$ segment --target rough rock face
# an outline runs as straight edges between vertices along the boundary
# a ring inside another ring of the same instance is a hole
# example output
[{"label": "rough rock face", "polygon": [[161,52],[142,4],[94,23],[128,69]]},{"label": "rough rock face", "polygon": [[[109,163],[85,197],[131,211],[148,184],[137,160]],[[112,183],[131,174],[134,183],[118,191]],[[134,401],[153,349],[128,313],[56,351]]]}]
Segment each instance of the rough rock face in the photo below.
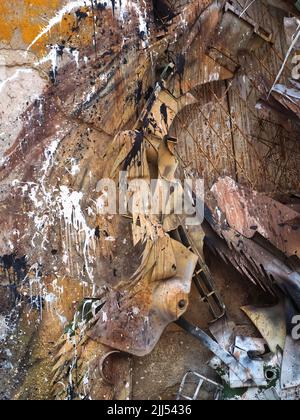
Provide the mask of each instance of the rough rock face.
[{"label": "rough rock face", "polygon": [[[249,24],[223,39],[225,1],[201,0],[130,0],[111,1],[83,0],[2,0],[0,7],[0,266],[0,399],[82,398],[101,399],[129,397],[130,372],[132,361],[126,354],[111,353],[110,346],[126,352],[126,343],[106,332],[106,313],[99,315],[103,295],[109,291],[111,313],[121,308],[122,292],[138,293],[132,278],[140,267],[144,243],[132,236],[132,222],[118,214],[103,215],[102,209],[110,198],[99,182],[121,168],[129,171],[131,162],[138,173],[145,166],[144,178],[154,178],[155,171],[169,182],[177,169],[179,152],[183,169],[193,176],[204,174],[210,184],[219,175],[229,175],[263,191],[262,171],[270,171],[268,191],[294,190],[299,183],[299,151],[285,125],[294,121],[291,116],[283,122],[278,118],[269,135],[274,137],[274,153],[255,147],[250,130],[261,135],[263,120],[259,115],[240,121],[244,103],[259,101],[263,89],[255,90],[251,84],[252,66],[248,74],[238,73],[244,62],[241,56],[246,48],[256,58],[271,46],[269,34]],[[181,253],[189,272],[195,268],[197,259],[169,241],[167,245],[158,241],[156,260],[169,245],[174,254],[171,266],[176,273],[156,272],[145,286],[143,314],[153,313],[155,290],[153,280],[181,279]],[[290,157],[277,142],[277,135],[293,146],[289,174],[283,181],[277,171],[278,154],[284,153],[286,162]],[[186,310],[186,295],[190,287],[189,281],[179,300],[183,307],[155,322],[160,333],[150,342],[156,344],[164,327]],[[81,329],[83,322],[91,318],[99,323],[88,336]],[[97,367],[113,358],[109,371],[115,386],[103,379],[107,374]],[[276,25],[283,16],[279,12],[272,12],[272,24]],[[140,146],[146,138],[154,151],[144,151]],[[145,355],[145,339],[140,347],[134,354]],[[76,388],[73,381],[79,371],[82,383]],[[127,315],[134,318],[136,305],[132,303]],[[123,318],[114,323],[126,329],[128,323]],[[237,99],[231,85],[240,88],[241,98]],[[171,144],[173,135],[179,139],[174,151]],[[164,303],[156,312],[164,314]],[[271,165],[265,165],[264,152]],[[56,381],[53,394],[53,373]],[[172,304],[179,296],[176,291]],[[242,142],[249,151],[242,150]]]}]

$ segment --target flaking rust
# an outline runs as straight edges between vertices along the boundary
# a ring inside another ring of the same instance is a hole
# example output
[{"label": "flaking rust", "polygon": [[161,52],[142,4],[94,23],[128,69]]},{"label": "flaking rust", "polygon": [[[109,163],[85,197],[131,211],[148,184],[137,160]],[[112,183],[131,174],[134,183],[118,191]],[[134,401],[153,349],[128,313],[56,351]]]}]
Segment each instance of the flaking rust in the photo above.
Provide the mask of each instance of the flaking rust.
[{"label": "flaking rust", "polygon": [[[202,389],[205,384],[217,389],[217,399],[298,399],[300,379],[295,321],[300,308],[299,222],[299,146],[295,139],[299,133],[299,83],[295,71],[288,73],[297,53],[299,4],[293,1],[176,0],[101,2],[96,0],[3,1],[0,7],[0,399],[134,400],[141,392],[145,398],[170,398],[169,391],[175,383],[180,383],[184,367],[193,366],[200,372],[192,372],[203,399],[216,398],[213,392]],[[214,354],[210,364],[220,376],[220,383],[205,376],[202,363]],[[240,290],[246,289],[238,296],[229,281],[235,267]],[[163,365],[163,355],[174,358],[171,375]],[[203,175],[208,175],[211,190],[207,184],[201,193],[199,186]],[[260,164],[270,176],[268,180],[261,179]],[[237,307],[237,301],[255,326],[256,330]],[[198,399],[200,392],[195,392],[186,399]],[[161,380],[153,376],[158,365]],[[271,128],[263,132],[264,124]]]}]

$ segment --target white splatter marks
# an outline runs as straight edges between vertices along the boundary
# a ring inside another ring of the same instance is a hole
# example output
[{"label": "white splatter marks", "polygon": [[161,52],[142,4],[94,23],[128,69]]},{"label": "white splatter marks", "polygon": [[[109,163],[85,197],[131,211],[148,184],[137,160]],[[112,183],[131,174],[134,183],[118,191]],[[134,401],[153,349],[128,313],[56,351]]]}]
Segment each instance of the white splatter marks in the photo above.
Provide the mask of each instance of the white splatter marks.
[{"label": "white splatter marks", "polygon": [[77,160],[75,158],[71,158],[70,160],[70,164],[71,166],[70,171],[68,171],[72,176],[76,176],[80,171],[80,167]]},{"label": "white splatter marks", "polygon": [[39,66],[45,64],[49,62],[51,63],[51,68],[54,79],[55,79],[58,71],[59,65],[59,59],[62,60],[63,54],[66,53],[74,59],[77,68],[81,67],[80,66],[80,54],[78,49],[66,47],[62,47],[56,44],[57,45],[52,45],[47,47],[51,50],[50,51],[47,55],[40,60],[35,63],[35,66]]},{"label": "white splatter marks", "polygon": [[[70,274],[77,274],[84,278],[87,274],[89,280],[93,282],[93,265],[95,258],[96,245],[95,240],[95,229],[90,227],[87,222],[85,215],[82,209],[83,193],[70,190],[68,186],[62,184],[60,187],[48,186],[48,177],[52,168],[55,166],[55,156],[58,150],[61,140],[66,134],[65,130],[61,130],[62,136],[56,139],[45,149],[44,154],[45,158],[41,170],[42,174],[39,180],[35,183],[31,182],[23,183],[17,180],[13,180],[13,186],[17,188],[30,199],[33,205],[33,210],[28,213],[29,218],[34,222],[35,230],[31,243],[33,248],[41,247],[43,250],[47,251],[48,235],[53,227],[60,224],[64,234],[62,240],[62,262]],[[71,168],[68,172],[74,177],[80,170],[78,162],[74,157],[70,159]],[[73,249],[76,249],[76,253],[82,257],[83,264],[72,261]],[[58,267],[52,266],[54,272],[57,272]]]},{"label": "white splatter marks", "polygon": [[51,62],[52,71],[54,76],[56,74],[58,66],[58,57],[59,47],[56,45],[50,47],[50,51],[47,55],[37,62],[34,64],[37,66],[50,62]]},{"label": "white splatter marks", "polygon": [[60,140],[58,139],[54,139],[56,140],[53,140],[49,147],[45,149],[44,153],[45,157],[45,161],[42,168],[43,175],[43,179],[44,179],[49,170],[53,167],[54,163],[54,157],[58,147],[60,143]]},{"label": "white splatter marks", "polygon": [[8,326],[6,322],[6,320],[4,316],[0,315],[0,342],[5,340],[7,338],[8,332]]},{"label": "white splatter marks", "polygon": [[81,202],[83,198],[83,192],[72,191],[71,192],[67,186],[60,186],[60,193],[61,215],[62,222],[65,228],[65,236],[66,240],[65,247],[65,251],[69,256],[69,263],[70,261],[70,250],[73,244],[75,244],[78,252],[82,252],[84,259],[85,269],[88,275],[89,279],[93,281],[93,272],[91,265],[94,261],[91,251],[95,251],[95,229],[89,227],[87,223],[81,207]]},{"label": "white splatter marks", "polygon": [[[34,222],[36,230],[31,240],[32,247],[35,248],[35,240],[41,237],[42,241],[41,245],[42,249],[46,250],[46,246],[47,238],[45,233],[49,227],[54,224],[55,211],[57,206],[53,198],[54,189],[48,189],[46,186],[46,178],[54,164],[54,157],[60,143],[60,139],[55,139],[44,152],[45,160],[42,167],[42,175],[38,183],[26,183],[19,186],[22,190],[23,194],[27,193],[34,206],[35,211],[29,212],[28,215]],[[46,208],[48,212],[44,212]]]},{"label": "white splatter marks", "polygon": [[[148,22],[147,9],[145,0],[141,0],[143,1],[139,1],[136,3],[132,4],[135,10],[138,17],[139,23],[139,31],[142,38],[142,44],[143,48],[146,48],[149,44],[149,34],[147,20]],[[141,7],[141,3],[143,4]]]},{"label": "white splatter marks", "polygon": [[102,319],[105,324],[108,320],[108,317],[106,312],[104,311],[102,311]]},{"label": "white splatter marks", "polygon": [[62,208],[64,218],[67,224],[72,224],[74,228],[78,231],[82,226],[86,222],[84,217],[80,206],[80,202],[83,197],[83,193],[75,191],[71,192],[67,186],[61,186],[60,189]]},{"label": "white splatter marks", "polygon": [[[134,10],[138,18],[139,24],[139,30],[142,35],[143,33],[145,38],[149,37],[148,30],[147,22],[148,18],[147,13],[147,5],[145,0],[138,0],[134,2],[127,0],[122,0],[120,3],[120,7],[116,11],[120,20],[125,21],[128,17],[128,13],[130,9]],[[44,36],[51,32],[52,29],[57,25],[61,23],[65,15],[72,13],[78,9],[84,7],[91,8],[93,4],[89,1],[85,0],[78,0],[74,1],[69,2],[57,12],[55,16],[50,19],[48,23],[41,31],[31,43],[27,49],[28,51]],[[143,42],[143,46],[148,46],[148,41],[144,39]],[[106,3],[106,7],[112,8],[112,5]]]},{"label": "white splatter marks", "polygon": [[46,27],[43,28],[43,29],[31,43],[27,49],[28,50],[30,50],[42,37],[50,32],[56,25],[60,24],[65,15],[73,12],[77,9],[81,8],[82,7],[88,7],[88,3],[87,0],[78,0],[74,1],[71,1],[65,5],[62,9],[60,9],[54,17],[50,19]]},{"label": "white splatter marks", "polygon": [[42,280],[41,272],[41,268],[39,263],[34,263],[28,271],[28,274],[24,280],[24,285],[27,281],[29,285],[29,295],[31,304],[36,306],[39,310],[40,314],[40,319],[43,320],[43,300],[47,294],[47,291],[44,283]]},{"label": "white splatter marks", "polygon": [[43,313],[46,311],[56,317],[62,325],[62,326],[66,326],[67,321],[66,317],[61,314],[58,308],[59,307],[58,303],[62,298],[64,291],[63,286],[58,286],[58,280],[56,279],[53,280],[50,286],[43,281],[41,269],[43,267],[38,263],[32,265],[28,271],[27,275],[23,281],[23,285],[28,284],[29,288],[28,292],[23,291],[24,296],[28,296],[30,298],[30,302],[32,306],[39,310],[40,316],[40,320],[44,319],[43,318]]}]

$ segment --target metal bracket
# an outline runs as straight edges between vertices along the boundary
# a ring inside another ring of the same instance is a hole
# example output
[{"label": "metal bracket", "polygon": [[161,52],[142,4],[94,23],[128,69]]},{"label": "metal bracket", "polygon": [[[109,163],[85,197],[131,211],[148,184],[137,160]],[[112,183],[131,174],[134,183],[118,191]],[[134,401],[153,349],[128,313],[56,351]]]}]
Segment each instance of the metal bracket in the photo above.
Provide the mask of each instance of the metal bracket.
[{"label": "metal bracket", "polygon": [[272,42],[273,34],[269,32],[262,27],[256,22],[248,16],[245,14],[241,14],[239,10],[235,8],[232,2],[228,1],[225,6],[225,12],[230,12],[236,16],[237,18],[242,20],[252,26],[254,33],[256,34],[260,37],[267,42]]},{"label": "metal bracket", "polygon": [[239,66],[239,60],[238,58],[240,51],[252,49],[253,50],[258,48],[262,42],[266,42],[271,43],[274,35],[262,27],[256,22],[245,14],[241,13],[230,1],[227,1],[224,7],[222,16],[214,34],[207,48],[207,54],[219,64],[234,73]]},{"label": "metal bracket", "polygon": [[207,378],[196,372],[192,371],[188,371],[184,376],[181,383],[176,399],[179,400],[190,400],[188,401],[196,400],[200,400],[201,398],[200,392],[205,393],[204,388],[208,388],[207,392],[212,393],[213,391],[214,400],[221,400],[222,398],[223,386]]},{"label": "metal bracket", "polygon": [[195,253],[198,257],[198,262],[193,276],[193,280],[201,299],[201,301],[207,303],[211,312],[213,316],[212,322],[216,321],[224,316],[226,312],[226,307],[219,294],[215,288],[213,279],[209,269],[206,264],[203,260],[197,249],[185,228],[181,225],[178,229],[178,234],[180,242],[184,245],[191,251]]},{"label": "metal bracket", "polygon": [[251,374],[247,366],[243,366],[234,356],[223,348],[215,341],[201,329],[192,325],[185,319],[182,317],[175,323],[193,336],[203,345],[207,348],[219,358],[225,365],[229,367],[236,376],[240,379],[242,383],[248,383],[252,382],[255,386],[255,379]]}]

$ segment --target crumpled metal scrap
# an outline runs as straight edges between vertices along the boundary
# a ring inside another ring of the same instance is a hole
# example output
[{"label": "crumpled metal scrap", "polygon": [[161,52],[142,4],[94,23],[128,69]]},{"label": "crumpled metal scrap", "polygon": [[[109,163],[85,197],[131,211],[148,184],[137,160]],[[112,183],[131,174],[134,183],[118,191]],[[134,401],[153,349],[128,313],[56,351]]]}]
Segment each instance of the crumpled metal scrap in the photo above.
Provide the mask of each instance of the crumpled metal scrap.
[{"label": "crumpled metal scrap", "polygon": [[[278,304],[273,307],[264,308],[246,307],[242,308],[252,321],[265,339],[266,343],[273,354],[282,353],[282,361],[278,364],[280,371],[280,386],[281,390],[300,387],[300,370],[298,365],[299,341],[292,338],[292,318],[298,313],[300,306],[299,294],[300,288],[299,241],[299,214],[292,209],[264,195],[245,189],[228,177],[219,180],[212,188],[217,204],[217,221],[206,228],[208,245],[226,261],[234,265],[241,273],[255,284],[276,297]],[[241,345],[236,343],[236,348],[241,349]]]},{"label": "crumpled metal scrap", "polygon": [[180,317],[187,309],[192,278],[198,258],[181,244],[167,237],[163,237],[150,244],[149,254],[146,258],[142,270],[144,274],[134,287],[109,293],[105,304],[99,313],[97,323],[88,334],[92,338],[119,350],[139,356],[144,356],[153,350],[166,326]]},{"label": "crumpled metal scrap", "polygon": [[[278,288],[290,298],[299,309],[300,307],[300,276],[297,252],[299,239],[297,234],[298,226],[298,213],[284,206],[254,192],[249,198],[249,202],[244,200],[247,194],[244,189],[240,187],[230,178],[226,178],[218,182],[213,188],[219,209],[224,209],[224,224],[214,224],[213,228],[218,232],[218,238],[208,230],[207,235],[207,240],[216,251],[232,262],[239,271],[253,282],[272,294],[278,295]],[[230,206],[226,206],[223,199],[222,191],[229,194]],[[277,219],[269,216],[270,209],[276,215]],[[227,246],[222,245],[222,239],[226,242]],[[296,260],[287,257],[296,256]]]},{"label": "crumpled metal scrap", "polygon": [[263,194],[250,190],[239,185],[231,178],[227,177],[221,179],[213,186],[212,191],[218,203],[218,206],[224,215],[230,227],[245,237],[251,239],[257,232],[270,242],[288,257],[300,255],[300,237],[299,233],[300,225],[300,213]]}]

